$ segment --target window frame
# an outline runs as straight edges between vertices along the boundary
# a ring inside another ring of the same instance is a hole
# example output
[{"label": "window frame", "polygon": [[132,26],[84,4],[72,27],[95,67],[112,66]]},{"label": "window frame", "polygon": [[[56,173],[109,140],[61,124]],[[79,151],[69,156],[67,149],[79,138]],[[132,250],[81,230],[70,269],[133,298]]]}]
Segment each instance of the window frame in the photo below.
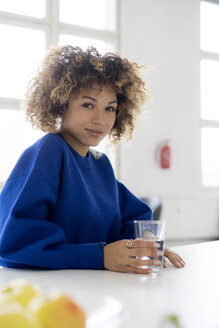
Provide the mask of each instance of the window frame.
[{"label": "window frame", "polygon": [[[109,42],[115,45],[115,51],[119,51],[119,38],[118,34],[119,26],[119,0],[115,0],[115,31],[104,30],[100,30],[71,24],[64,23],[59,21],[59,0],[45,0],[46,6],[46,14],[44,18],[38,18],[9,12],[5,12],[0,10],[0,18],[1,24],[12,26],[35,29],[45,32],[46,44],[46,49],[54,45],[58,45],[59,37],[60,34],[67,34],[75,36],[84,37],[93,39],[97,39],[101,40],[105,42]],[[0,97],[0,109],[17,110],[21,110],[22,99],[10,98],[4,97]],[[4,185],[5,181],[2,181],[0,176],[0,191]],[[117,168],[115,164],[115,169],[117,172]]]},{"label": "window frame", "polygon": [[[204,60],[210,60],[219,62],[219,53],[217,53],[206,51],[201,49],[201,44],[200,46],[200,70],[201,68],[201,61]],[[219,120],[213,120],[203,119],[201,116],[201,109],[200,112],[200,137],[201,135],[202,128],[206,127],[209,128],[215,128],[219,129]],[[203,182],[202,175],[201,177],[201,185],[203,190],[219,190],[219,185],[217,186],[212,186],[204,185]],[[200,0],[200,7],[202,2],[208,2],[213,4],[217,4],[219,7],[219,0]],[[201,82],[201,71],[200,73],[200,84]],[[200,12],[200,19],[201,17],[201,10]],[[201,108],[201,102],[200,104],[200,110]],[[201,176],[202,174],[202,168],[201,170]],[[201,30],[200,28],[200,32],[201,34]],[[201,93],[200,96],[201,98]]]}]

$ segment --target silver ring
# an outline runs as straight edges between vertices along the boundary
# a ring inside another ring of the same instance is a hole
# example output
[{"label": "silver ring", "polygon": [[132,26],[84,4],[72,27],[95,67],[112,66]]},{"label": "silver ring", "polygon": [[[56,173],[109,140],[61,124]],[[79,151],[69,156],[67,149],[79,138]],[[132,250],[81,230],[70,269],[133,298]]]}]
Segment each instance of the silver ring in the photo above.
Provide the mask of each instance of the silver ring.
[{"label": "silver ring", "polygon": [[127,242],[127,246],[126,244],[127,248],[131,249],[133,247],[133,243],[132,240],[128,240]]}]

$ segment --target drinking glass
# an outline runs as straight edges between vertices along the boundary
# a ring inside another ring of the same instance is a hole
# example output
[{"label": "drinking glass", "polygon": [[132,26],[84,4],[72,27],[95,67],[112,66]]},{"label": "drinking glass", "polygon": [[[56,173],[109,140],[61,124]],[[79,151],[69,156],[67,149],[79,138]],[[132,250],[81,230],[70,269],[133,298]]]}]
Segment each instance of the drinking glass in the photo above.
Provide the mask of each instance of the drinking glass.
[{"label": "drinking glass", "polygon": [[158,265],[147,265],[147,261],[146,264],[141,268],[147,268],[152,270],[152,273],[160,273],[163,267],[164,250],[165,234],[165,221],[164,221],[142,220],[140,221],[134,221],[134,233],[135,239],[149,241],[159,243],[160,247],[156,249],[162,253],[159,257],[160,258],[155,258],[148,256],[143,257],[140,259],[145,260],[160,260],[161,263]]}]

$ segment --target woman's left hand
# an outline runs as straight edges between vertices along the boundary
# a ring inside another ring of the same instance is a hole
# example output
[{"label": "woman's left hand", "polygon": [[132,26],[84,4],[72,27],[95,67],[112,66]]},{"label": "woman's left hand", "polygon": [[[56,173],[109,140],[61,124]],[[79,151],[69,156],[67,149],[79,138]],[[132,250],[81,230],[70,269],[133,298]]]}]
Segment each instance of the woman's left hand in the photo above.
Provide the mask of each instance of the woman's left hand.
[{"label": "woman's left hand", "polygon": [[181,257],[176,253],[172,251],[167,247],[165,247],[164,252],[164,261],[163,265],[165,269],[167,266],[166,260],[165,257],[168,258],[168,259],[175,267],[180,268],[184,267],[185,263]]}]

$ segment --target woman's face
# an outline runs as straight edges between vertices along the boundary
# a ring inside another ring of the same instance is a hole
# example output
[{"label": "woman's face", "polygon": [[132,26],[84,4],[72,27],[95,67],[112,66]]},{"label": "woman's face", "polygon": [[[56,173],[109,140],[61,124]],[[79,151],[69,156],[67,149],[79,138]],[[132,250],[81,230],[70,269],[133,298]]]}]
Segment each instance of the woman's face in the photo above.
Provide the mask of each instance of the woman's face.
[{"label": "woman's face", "polygon": [[117,105],[117,98],[115,92],[108,86],[104,86],[100,89],[97,85],[92,88],[81,89],[80,93],[71,97],[62,121],[61,133],[63,137],[69,145],[81,155],[85,157],[90,146],[97,146],[104,137],[109,134],[115,122]]}]

